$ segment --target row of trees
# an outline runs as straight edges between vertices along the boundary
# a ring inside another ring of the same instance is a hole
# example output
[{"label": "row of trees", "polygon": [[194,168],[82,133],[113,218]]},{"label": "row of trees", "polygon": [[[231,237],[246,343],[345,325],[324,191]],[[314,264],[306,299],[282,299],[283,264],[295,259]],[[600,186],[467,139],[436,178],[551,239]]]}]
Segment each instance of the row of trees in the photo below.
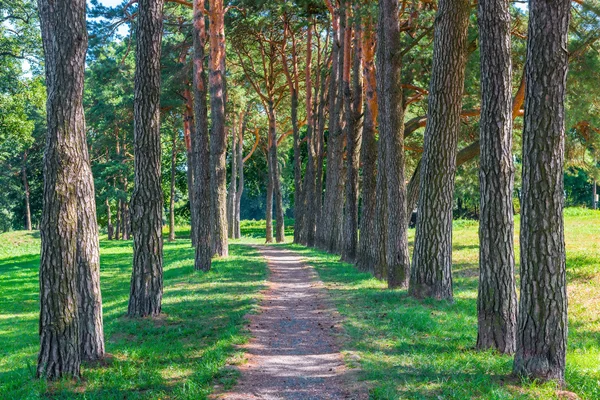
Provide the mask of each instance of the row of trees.
[{"label": "row of trees", "polygon": [[[101,219],[110,236],[134,237],[134,258],[128,316],[156,316],[162,309],[162,231],[165,192],[168,197],[172,240],[177,186],[187,193],[197,269],[207,271],[213,256],[228,256],[228,237],[237,237],[246,177],[258,183],[265,168],[267,241],[284,241],[284,192],[293,191],[295,225],[293,241],[340,254],[342,259],[387,281],[390,288],[405,287],[416,298],[452,299],[451,241],[456,170],[480,154],[480,269],[478,346],[516,354],[515,371],[525,375],[563,380],[566,336],[566,302],[562,224],[565,121],[572,126],[566,151],[582,152],[588,159],[596,139],[593,119],[571,123],[564,114],[567,61],[587,55],[597,35],[588,35],[598,21],[594,8],[578,5],[581,15],[574,24],[576,49],[566,54],[570,2],[566,0],[531,0],[525,73],[520,78],[513,73],[526,57],[521,44],[511,50],[512,36],[524,30],[523,13],[504,0],[479,1],[478,30],[469,28],[474,17],[469,1],[351,1],[302,1],[279,4],[245,1],[180,1],[142,0],[112,9],[95,7],[92,14],[131,24],[131,38],[136,44],[134,63],[126,40],[101,46],[95,41],[112,37],[115,25],[94,24],[86,98],[83,91],[86,43],[85,2],[38,1],[45,54],[48,130],[45,162],[44,211],[40,225],[42,235],[40,353],[38,373],[51,378],[79,374],[79,361],[104,356],[95,197],[90,164],[96,175]],[[521,300],[517,311],[513,240],[513,119],[524,114],[523,145],[517,165],[522,165]],[[410,258],[407,235],[410,214],[418,206],[414,255]],[[165,191],[163,174],[165,141],[170,145],[170,188]],[[293,140],[289,155],[280,150],[290,135]],[[185,143],[186,158],[178,157],[179,140]],[[84,103],[91,127],[85,131]],[[168,141],[161,139],[161,128],[170,132]],[[257,149],[251,168],[243,166]],[[90,162],[85,133],[95,160]],[[136,75],[132,88],[126,74]],[[243,144],[249,130],[256,136]],[[285,179],[287,156],[292,160]],[[424,127],[421,147],[418,133]],[[480,115],[479,127],[471,122]]]}]

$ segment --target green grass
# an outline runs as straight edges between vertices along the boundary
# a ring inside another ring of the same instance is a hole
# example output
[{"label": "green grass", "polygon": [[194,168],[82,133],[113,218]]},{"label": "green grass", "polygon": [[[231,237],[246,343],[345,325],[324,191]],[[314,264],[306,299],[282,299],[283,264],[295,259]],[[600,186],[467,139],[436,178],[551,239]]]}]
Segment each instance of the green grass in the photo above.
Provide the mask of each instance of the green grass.
[{"label": "green grass", "polygon": [[[39,266],[39,235],[25,232],[0,234],[0,399],[32,399],[50,396],[54,398],[117,399],[204,399],[213,389],[213,385],[231,386],[236,378],[235,373],[226,367],[226,362],[240,356],[236,346],[247,341],[247,333],[243,330],[244,316],[254,310],[266,277],[266,264],[254,248],[237,244],[230,245],[230,258],[214,260],[210,273],[193,271],[193,251],[188,240],[180,239],[173,243],[164,242],[164,279],[163,316],[156,319],[129,319],[124,317],[127,306],[132,257],[131,242],[101,241],[101,273],[106,349],[111,356],[108,363],[101,365],[85,365],[82,369],[83,380],[77,382],[67,381],[48,383],[34,379],[39,340],[37,332],[39,305],[38,272]],[[189,232],[179,230],[178,235],[186,238]]]},{"label": "green grass", "polygon": [[[317,270],[345,321],[346,334],[342,346],[349,366],[361,366],[360,377],[369,385],[372,399],[549,399],[558,398],[556,385],[552,383],[522,382],[510,376],[513,357],[500,355],[490,351],[480,352],[474,350],[477,332],[478,224],[472,221],[454,221],[453,264],[455,302],[419,301],[409,298],[405,290],[386,290],[386,284],[356,270],[350,265],[339,262],[339,256],[290,244],[284,246],[304,255]],[[574,392],[584,399],[600,399],[600,212],[569,209],[565,212],[569,303],[569,335],[566,376],[567,390]],[[415,230],[410,230],[411,247]],[[518,251],[518,231],[516,238]]]},{"label": "green grass", "polygon": [[[231,386],[237,378],[225,362],[241,360],[236,345],[246,341],[243,316],[253,311],[266,275],[266,265],[255,250],[246,245],[264,243],[264,221],[244,221],[241,228],[245,238],[231,243],[231,258],[215,261],[213,270],[207,274],[193,271],[193,252],[187,239],[165,244],[165,292],[163,304],[164,317],[154,320],[132,320],[125,318],[131,268],[131,242],[101,241],[102,279],[107,350],[113,357],[108,365],[84,366],[82,382],[47,383],[34,379],[37,350],[39,238],[35,233],[15,232],[0,234],[0,399],[57,398],[114,399],[204,399],[216,385]],[[317,270],[345,321],[346,332],[342,340],[345,357],[349,367],[360,367],[359,377],[369,385],[372,399],[558,399],[557,387],[551,383],[522,382],[511,377],[512,357],[474,350],[477,323],[476,308],[478,261],[477,223],[472,221],[454,221],[454,303],[413,300],[402,290],[387,290],[385,284],[339,261],[338,256],[290,244],[282,245],[304,255]],[[569,208],[565,213],[569,290],[569,339],[566,376],[567,388],[584,399],[600,399],[600,212]],[[179,229],[178,235],[185,238],[190,232]],[[286,228],[287,240],[291,241],[292,230]]]}]

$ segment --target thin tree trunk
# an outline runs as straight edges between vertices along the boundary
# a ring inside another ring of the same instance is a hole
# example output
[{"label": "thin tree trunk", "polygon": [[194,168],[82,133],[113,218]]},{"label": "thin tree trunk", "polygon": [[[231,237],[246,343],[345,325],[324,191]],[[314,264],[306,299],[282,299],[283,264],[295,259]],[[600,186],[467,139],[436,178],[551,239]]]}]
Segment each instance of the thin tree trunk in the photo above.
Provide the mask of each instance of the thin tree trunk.
[{"label": "thin tree trunk", "polygon": [[[354,264],[356,259],[358,239],[359,195],[359,169],[360,153],[362,142],[362,132],[359,126],[359,122],[362,112],[362,88],[361,61],[362,55],[360,21],[357,15],[354,24],[354,36],[352,37],[352,28],[349,22],[346,27],[345,52],[344,91],[344,106],[346,146],[346,168],[345,203],[343,219],[342,250],[341,260]],[[352,88],[350,84],[350,68],[352,58]],[[351,47],[354,49],[351,57]]]},{"label": "thin tree trunk", "polygon": [[130,296],[127,316],[134,317],[156,316],[160,314],[163,289],[163,251],[162,228],[163,197],[161,183],[160,93],[160,61],[163,20],[163,0],[138,0],[138,15],[136,63],[134,101],[134,135],[135,181],[134,190],[131,198],[132,218],[132,227],[134,242],[134,254]]},{"label": "thin tree trunk", "polygon": [[467,0],[440,0],[435,25],[433,62],[429,95],[428,118],[424,141],[424,150],[421,170],[420,195],[414,253],[409,292],[412,296],[420,298],[426,297],[453,300],[451,267],[452,251],[452,210],[457,148],[466,60],[467,42],[467,30],[471,3]]},{"label": "thin tree trunk", "polygon": [[[323,230],[322,234],[321,247],[330,252],[335,253],[341,251],[341,244],[343,213],[344,188],[343,161],[344,139],[342,125],[340,120],[343,107],[343,90],[344,46],[344,32],[346,24],[346,3],[342,2],[339,8],[333,11],[334,21],[334,37],[333,51],[336,59],[332,66],[332,76],[330,90],[330,121],[327,154],[326,188],[322,216]],[[339,27],[336,28],[336,18],[339,22]]]},{"label": "thin tree trunk", "polygon": [[28,155],[26,151],[23,156],[23,163],[21,171],[21,175],[24,189],[25,211],[25,224],[26,230],[31,231],[32,229],[31,215],[30,206],[30,190],[27,175],[27,157]]},{"label": "thin tree trunk", "polygon": [[[122,210],[121,215],[122,229],[121,231],[123,240],[129,240],[130,238],[131,224],[131,220],[129,210],[129,202],[124,200],[121,204]],[[123,192],[127,195],[127,179],[126,176],[123,180]]]},{"label": "thin tree trunk", "polygon": [[120,240],[121,236],[121,205],[122,201],[120,198],[117,203],[117,207],[116,222],[115,236],[115,240]]},{"label": "thin tree trunk", "polygon": [[317,128],[315,132],[316,158],[316,167],[315,194],[312,206],[314,211],[306,210],[311,222],[307,222],[310,227],[307,237],[307,245],[312,247],[315,246],[316,239],[322,237],[323,221],[322,213],[323,195],[323,172],[324,150],[324,135],[326,119],[325,116],[327,80],[321,77],[321,84],[318,107],[317,108],[317,120],[316,124]]},{"label": "thin tree trunk", "polygon": [[[269,150],[268,154],[269,160],[269,171],[273,194],[275,198],[276,222],[276,226],[275,239],[277,243],[285,242],[284,231],[284,218],[282,196],[277,149],[276,117],[273,102],[271,99],[268,103],[269,135]],[[267,207],[269,201],[267,198]],[[269,210],[267,210],[267,214],[269,214]]]},{"label": "thin tree trunk", "polygon": [[47,132],[44,162],[44,206],[41,224],[40,301],[40,319],[39,323],[40,349],[38,357],[37,376],[54,380],[63,377],[79,377],[81,360],[80,345],[80,325],[78,301],[78,266],[77,251],[78,229],[78,191],[75,182],[79,182],[84,160],[81,154],[80,139],[86,133],[82,102],[83,94],[85,58],[87,46],[87,38],[85,14],[85,1],[54,1],[40,0],[38,3],[45,57],[47,93]]},{"label": "thin tree trunk", "polygon": [[230,199],[229,203],[228,218],[228,232],[229,238],[235,238],[235,209],[237,198],[237,174],[238,170],[237,165],[237,134],[234,126],[231,130],[232,134],[231,164],[231,174],[230,189],[228,195]]},{"label": "thin tree trunk", "polygon": [[220,257],[228,257],[227,203],[226,160],[227,137],[225,127],[225,40],[224,17],[225,12],[223,0],[209,0],[209,10],[210,56],[209,83],[211,120],[210,147],[211,179],[212,215],[211,219],[213,224],[212,235],[213,254]]},{"label": "thin tree trunk", "polygon": [[567,0],[531,0],[529,4],[529,23],[526,70],[526,93],[524,122],[520,244],[521,248],[520,299],[519,308],[516,352],[513,370],[516,374],[538,379],[555,379],[560,382],[564,381],[566,346],[567,342],[567,299],[563,210],[564,206],[563,179],[565,135],[565,99],[568,62],[567,42],[571,2]]},{"label": "thin tree trunk", "polygon": [[513,226],[513,209],[512,198],[514,175],[512,151],[511,44],[511,26],[508,0],[480,0],[478,18],[480,39],[482,100],[480,126],[480,215],[479,236],[480,240],[479,261],[480,271],[478,293],[478,326],[477,349],[495,349],[503,353],[511,354],[515,352],[517,302],[516,293]]},{"label": "thin tree trunk", "polygon": [[169,237],[168,239],[170,242],[175,241],[175,217],[174,213],[175,203],[175,184],[176,172],[177,150],[177,131],[175,130],[172,136],[171,162],[170,181],[170,190],[169,213]]},{"label": "thin tree trunk", "polygon": [[378,101],[380,128],[380,139],[385,147],[386,191],[386,220],[385,263],[387,270],[388,288],[407,287],[410,273],[410,264],[407,233],[408,220],[406,212],[406,190],[404,174],[404,115],[403,94],[401,84],[401,69],[402,65],[400,39],[399,2],[392,0],[381,0],[380,8],[378,34],[377,77]]},{"label": "thin tree trunk", "polygon": [[374,272],[374,266],[377,262],[377,234],[375,228],[375,222],[377,217],[376,210],[377,154],[377,144],[375,128],[378,116],[376,81],[375,66],[375,46],[376,42],[371,18],[366,17],[363,32],[363,72],[365,83],[365,100],[363,124],[361,157],[362,171],[362,210],[360,222],[360,233],[357,252],[357,268],[362,271]]},{"label": "thin tree trunk", "polygon": [[192,246],[196,248],[197,240],[197,233],[196,231],[199,223],[197,214],[196,199],[194,188],[194,168],[192,143],[192,139],[194,127],[194,102],[190,91],[187,87],[184,91],[184,97],[186,101],[184,109],[184,139],[187,153],[186,154],[188,193],[190,208],[191,238]]},{"label": "thin tree trunk", "polygon": [[205,0],[194,0],[194,28],[193,32],[194,52],[193,72],[195,133],[191,138],[192,150],[192,159],[194,179],[194,192],[197,223],[196,232],[195,270],[209,271],[211,267],[212,249],[212,230],[211,213],[212,201],[211,197],[210,152],[207,107],[206,75],[204,65],[204,61],[206,38],[206,23],[204,14]]},{"label": "thin tree trunk", "polygon": [[112,222],[112,217],[110,201],[107,197],[105,200],[105,205],[107,216],[107,222],[108,240],[113,240],[114,232],[114,228]]},{"label": "thin tree trunk", "polygon": [[235,205],[234,218],[234,238],[238,239],[241,238],[241,202],[242,196],[244,189],[244,172],[243,149],[243,139],[246,128],[247,119],[245,118],[246,114],[244,114],[242,126],[239,132],[238,143],[237,155],[238,177],[238,187],[236,193]]},{"label": "thin tree trunk", "polygon": [[[266,199],[266,213],[265,217],[266,223],[266,231],[265,236],[266,238],[265,243],[273,243],[273,224],[272,220],[273,210],[273,202],[274,182],[273,175],[272,171],[273,169],[271,161],[270,150],[267,152],[268,176],[267,188]],[[269,132],[269,142],[271,142],[271,137]],[[269,150],[272,145],[269,143]]]}]

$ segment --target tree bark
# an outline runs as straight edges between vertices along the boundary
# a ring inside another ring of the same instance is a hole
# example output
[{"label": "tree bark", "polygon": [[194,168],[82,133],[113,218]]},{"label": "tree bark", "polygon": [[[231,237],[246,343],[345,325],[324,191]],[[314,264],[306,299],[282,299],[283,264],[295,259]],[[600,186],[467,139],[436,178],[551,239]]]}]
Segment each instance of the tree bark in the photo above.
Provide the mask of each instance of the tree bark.
[{"label": "tree bark", "polygon": [[[346,27],[345,50],[346,70],[344,76],[344,107],[346,146],[346,168],[345,203],[343,219],[342,250],[341,260],[354,264],[356,259],[358,239],[359,195],[359,169],[360,153],[362,142],[362,133],[359,124],[362,112],[362,91],[361,61],[362,55],[360,18],[356,15],[353,30],[349,22]],[[350,68],[352,58],[352,88],[350,80]],[[351,47],[354,49],[351,57]],[[351,35],[354,30],[354,36]]]},{"label": "tree bark", "polygon": [[174,213],[175,203],[175,184],[176,172],[177,150],[177,132],[175,129],[172,136],[171,162],[170,181],[170,190],[169,213],[169,237],[168,239],[170,242],[175,241],[175,217]]},{"label": "tree bark", "polygon": [[231,174],[230,189],[228,195],[230,197],[230,201],[228,213],[228,233],[230,239],[235,237],[234,230],[235,232],[235,206],[237,198],[237,174],[238,170],[237,165],[237,134],[234,126],[231,130],[232,134],[231,162]]},{"label": "tree bark", "polygon": [[244,189],[244,170],[243,147],[243,139],[247,124],[247,119],[246,117],[248,110],[243,117],[241,128],[239,132],[237,155],[238,177],[238,185],[236,193],[234,217],[234,238],[238,239],[241,238],[241,201]]},{"label": "tree bark", "polygon": [[312,203],[313,211],[307,210],[309,229],[307,236],[307,245],[313,247],[317,238],[322,238],[322,227],[323,219],[322,215],[323,195],[323,172],[324,150],[324,135],[326,119],[325,116],[327,80],[321,77],[321,83],[317,113],[315,145],[316,147],[316,168],[315,193],[314,202]]},{"label": "tree bark", "polygon": [[[266,224],[265,243],[273,243],[273,224],[272,220],[273,210],[273,203],[274,181],[272,172],[271,172],[273,168],[271,162],[270,150],[267,151],[268,177],[266,199],[266,217],[265,215]],[[268,141],[271,141],[270,131]],[[271,146],[269,142],[269,150]]]},{"label": "tree bark", "polygon": [[420,195],[414,253],[410,281],[409,293],[416,298],[430,297],[449,300],[453,299],[451,269],[452,247],[452,210],[458,136],[466,61],[467,39],[467,31],[470,9],[470,2],[466,0],[440,0],[434,30],[434,52],[429,96],[428,119],[425,135],[421,172]]},{"label": "tree bark", "polygon": [[480,213],[479,236],[480,240],[479,257],[480,272],[478,292],[478,326],[477,349],[495,349],[502,353],[511,354],[515,352],[517,302],[516,293],[513,226],[513,205],[512,200],[514,173],[512,156],[511,39],[511,24],[508,0],[480,0],[478,14],[481,63],[481,90],[482,96],[480,126]]},{"label": "tree bark", "polygon": [[[272,185],[272,189],[276,207],[276,224],[275,239],[277,243],[281,243],[285,241],[284,232],[284,219],[282,195],[280,178],[279,165],[277,151],[276,115],[274,105],[272,100],[268,100],[268,110],[267,110],[269,125],[269,149],[268,153],[269,163],[270,185]],[[267,207],[270,201],[267,198]],[[269,214],[269,210],[267,210],[267,214]]]},{"label": "tree bark", "polygon": [[211,121],[212,125],[210,134],[211,194],[212,199],[211,218],[213,226],[212,235],[213,254],[219,257],[228,257],[227,204],[226,159],[227,137],[225,127],[225,41],[224,16],[225,12],[223,0],[209,0],[209,21],[210,55],[209,82]]},{"label": "tree bark", "polygon": [[85,1],[54,1],[40,0],[38,4],[45,58],[47,93],[47,135],[44,162],[44,204],[41,225],[40,302],[40,319],[39,323],[40,349],[38,357],[37,376],[54,380],[63,377],[79,377],[81,360],[80,343],[80,320],[78,302],[78,254],[77,250],[78,230],[78,192],[77,188],[84,162],[81,152],[81,137],[86,134],[82,100],[83,96],[85,58],[87,43]]},{"label": "tree bark", "polygon": [[[188,193],[190,207],[191,239],[193,248],[197,246],[197,233],[196,231],[199,225],[197,213],[194,178],[194,169],[195,165],[193,161],[194,158],[192,146],[192,137],[194,134],[193,130],[195,129],[194,116],[194,101],[190,91],[187,87],[184,91],[184,96],[186,103],[184,109],[184,139],[187,153],[186,154]],[[186,87],[190,80],[186,78]]]},{"label": "tree bark", "polygon": [[363,53],[362,61],[365,89],[365,100],[363,122],[361,157],[362,171],[362,211],[360,221],[360,233],[358,245],[356,266],[359,270],[367,272],[374,272],[374,268],[377,258],[377,237],[375,227],[375,221],[377,217],[376,208],[377,154],[377,144],[375,127],[377,122],[378,115],[376,81],[375,64],[375,47],[376,43],[372,21],[368,16],[364,23],[363,36]]},{"label": "tree bark", "polygon": [[408,219],[406,213],[406,191],[404,173],[404,113],[401,69],[402,65],[400,38],[399,3],[394,0],[381,0],[380,7],[378,33],[377,82],[380,131],[380,139],[385,147],[386,191],[386,210],[387,224],[385,246],[385,263],[387,270],[388,288],[407,287],[410,273],[410,264],[407,233]]},{"label": "tree bark", "polygon": [[28,156],[27,152],[24,152],[23,157],[23,163],[21,171],[21,175],[24,189],[25,211],[25,226],[26,230],[31,231],[32,229],[31,215],[30,206],[30,190],[27,175],[27,156]]},{"label": "tree bark", "polygon": [[211,182],[210,167],[210,140],[208,127],[206,77],[204,62],[206,38],[206,23],[204,14],[205,0],[194,0],[194,21],[193,33],[194,51],[193,70],[195,134],[191,136],[192,152],[192,161],[194,172],[194,191],[196,215],[197,219],[196,235],[195,270],[209,271],[211,267],[212,249],[212,232],[211,211],[212,203],[210,186]]},{"label": "tree bark", "polygon": [[565,134],[565,98],[568,63],[567,43],[570,14],[570,0],[531,0],[529,4],[529,19],[526,73],[527,82],[523,136],[523,157],[520,240],[521,252],[521,280],[516,352],[513,370],[517,374],[537,379],[555,379],[561,383],[564,379],[566,346],[567,340],[567,302],[563,210],[564,206],[563,177]]},{"label": "tree bark", "polygon": [[343,164],[344,137],[341,121],[341,116],[343,105],[343,90],[344,46],[344,32],[346,24],[346,4],[342,2],[339,8],[332,11],[334,22],[334,35],[333,52],[335,60],[332,66],[332,72],[330,84],[330,101],[329,134],[327,144],[327,156],[326,187],[322,215],[322,240],[319,240],[320,246],[331,253],[338,253],[341,249],[341,244],[343,213],[344,187]]},{"label": "tree bark", "polygon": [[163,195],[161,185],[160,93],[160,61],[163,20],[163,0],[139,0],[138,13],[137,43],[134,100],[134,128],[135,184],[131,199],[132,219],[132,229],[134,240],[133,270],[128,311],[128,317],[138,317],[155,316],[160,314],[163,289],[163,251],[162,228]]},{"label": "tree bark", "polygon": [[120,198],[117,203],[117,207],[116,222],[115,236],[115,240],[120,240],[121,236],[121,205],[122,201]]}]

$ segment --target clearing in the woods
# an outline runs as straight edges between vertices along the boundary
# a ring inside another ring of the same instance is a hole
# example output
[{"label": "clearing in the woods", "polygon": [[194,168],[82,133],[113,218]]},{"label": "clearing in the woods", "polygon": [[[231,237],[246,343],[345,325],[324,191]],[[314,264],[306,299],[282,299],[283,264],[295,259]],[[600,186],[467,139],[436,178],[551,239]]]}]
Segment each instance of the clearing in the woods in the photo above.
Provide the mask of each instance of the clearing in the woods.
[{"label": "clearing in the woods", "polygon": [[[154,320],[132,320],[125,318],[131,270],[131,242],[101,241],[102,283],[107,349],[111,359],[101,364],[86,365],[80,382],[65,381],[48,384],[34,379],[38,339],[38,290],[39,238],[35,233],[15,232],[0,234],[0,398],[28,399],[41,397],[103,399],[199,399],[214,393],[250,393],[249,374],[266,374],[291,375],[290,384],[300,383],[302,377],[292,375],[306,366],[304,377],[316,386],[331,379],[326,390],[351,390],[356,397],[365,386],[373,399],[466,399],[560,399],[566,389],[584,399],[600,399],[600,297],[600,213],[568,208],[565,213],[569,302],[569,335],[565,389],[557,388],[553,383],[519,382],[511,377],[512,357],[474,350],[477,331],[476,303],[478,272],[477,222],[454,221],[454,303],[410,300],[403,290],[386,290],[386,284],[339,261],[339,256],[293,245],[252,247],[263,243],[261,223],[244,223],[244,239],[233,242],[229,258],[215,260],[213,270],[206,274],[193,271],[193,251],[187,238],[165,244],[165,291],[162,317]],[[321,376],[321,365],[307,355],[311,352],[325,358],[332,372]],[[314,322],[330,321],[321,334],[306,317],[316,311]],[[275,388],[276,381],[259,382],[259,389]],[[296,334],[304,328],[312,330],[313,340]],[[188,237],[189,230],[178,230],[179,238]],[[280,308],[269,308],[269,301],[279,303]],[[290,343],[295,350],[282,349]],[[410,229],[411,243],[415,231]],[[269,278],[267,260],[272,273]]]}]

